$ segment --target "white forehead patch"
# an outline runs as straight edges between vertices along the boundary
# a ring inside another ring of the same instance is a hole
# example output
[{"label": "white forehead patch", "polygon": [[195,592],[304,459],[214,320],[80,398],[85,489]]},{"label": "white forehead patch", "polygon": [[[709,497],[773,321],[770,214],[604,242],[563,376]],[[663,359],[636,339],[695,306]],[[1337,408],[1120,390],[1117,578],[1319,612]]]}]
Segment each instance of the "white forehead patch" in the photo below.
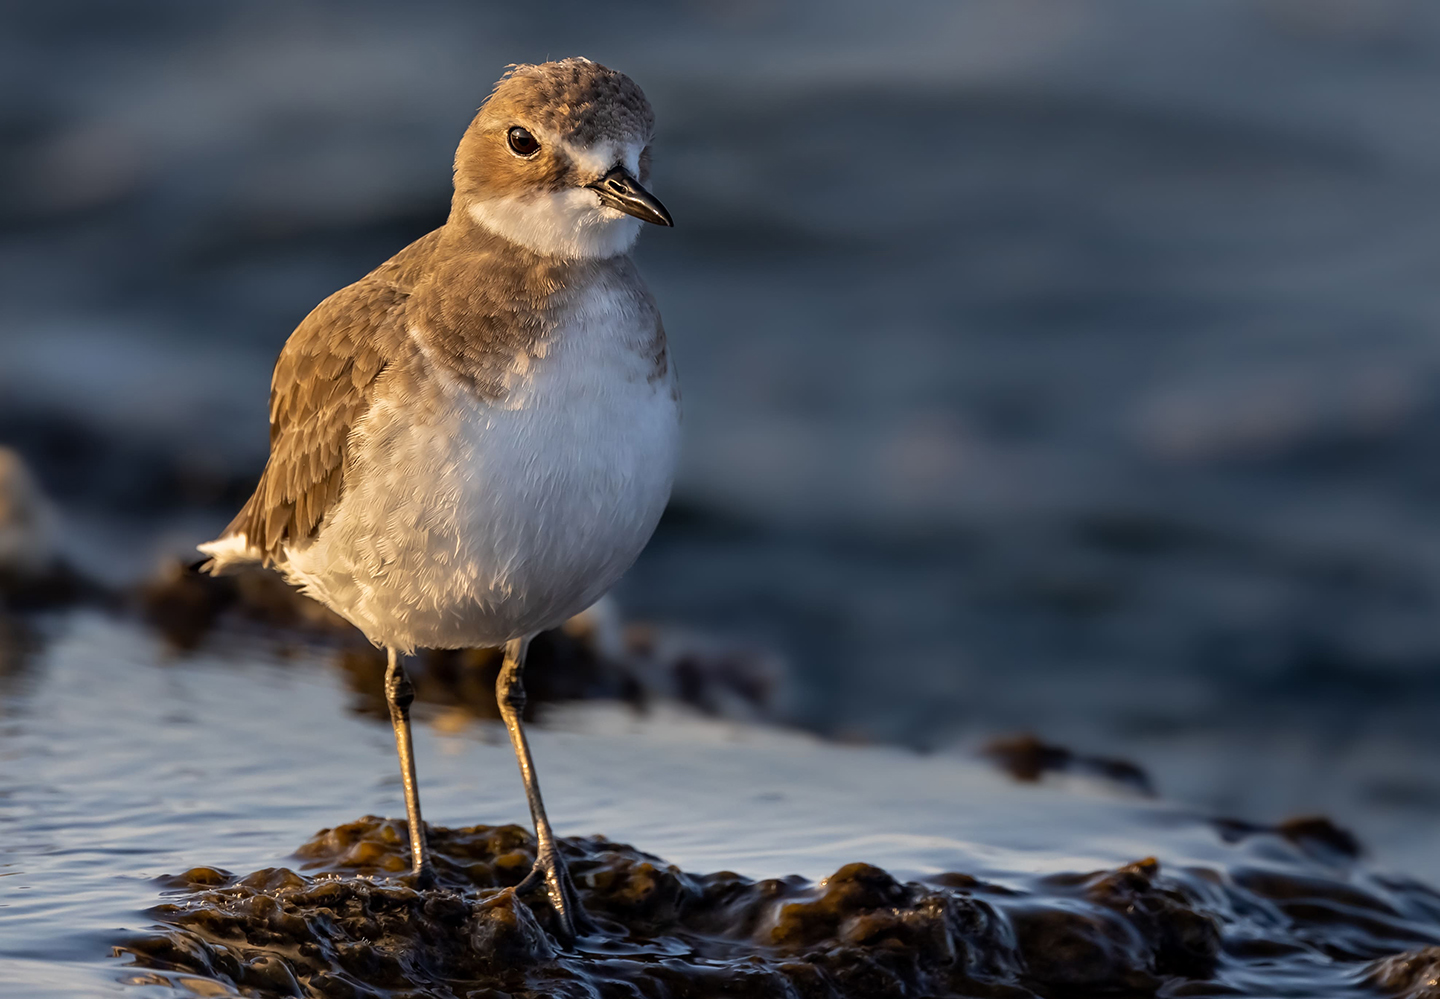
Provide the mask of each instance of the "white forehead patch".
[{"label": "white forehead patch", "polygon": [[597,179],[607,173],[617,165],[623,165],[630,173],[638,178],[639,159],[645,144],[640,142],[621,143],[605,140],[588,147],[574,145],[561,139],[560,145],[582,176],[591,180]]}]

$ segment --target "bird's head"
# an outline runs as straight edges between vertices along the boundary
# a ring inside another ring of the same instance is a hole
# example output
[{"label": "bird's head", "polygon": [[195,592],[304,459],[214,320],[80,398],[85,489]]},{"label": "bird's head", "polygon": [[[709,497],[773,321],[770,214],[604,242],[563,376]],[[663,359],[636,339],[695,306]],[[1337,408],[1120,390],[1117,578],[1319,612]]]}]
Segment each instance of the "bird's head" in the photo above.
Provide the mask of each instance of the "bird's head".
[{"label": "bird's head", "polygon": [[582,57],[553,62],[512,67],[480,109],[460,142],[455,161],[455,209],[486,229],[542,255],[570,258],[605,258],[629,251],[644,221],[666,226],[674,224],[664,206],[646,189],[654,124],[653,112],[641,89],[626,76]]}]

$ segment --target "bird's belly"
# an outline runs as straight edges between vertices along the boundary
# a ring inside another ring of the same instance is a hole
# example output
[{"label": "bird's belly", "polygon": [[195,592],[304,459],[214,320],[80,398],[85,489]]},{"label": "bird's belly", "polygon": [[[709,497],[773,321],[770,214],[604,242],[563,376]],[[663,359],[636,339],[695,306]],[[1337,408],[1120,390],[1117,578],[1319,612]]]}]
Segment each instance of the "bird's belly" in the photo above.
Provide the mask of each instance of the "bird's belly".
[{"label": "bird's belly", "polygon": [[292,577],[363,630],[375,643],[404,649],[492,646],[557,625],[597,600],[635,560],[652,533],[669,498],[678,443],[678,401],[671,378],[650,379],[626,366],[589,365],[546,372],[515,397],[496,404],[453,392],[439,394],[418,412],[413,399],[379,401],[357,430],[342,500],[309,547],[287,553]]}]

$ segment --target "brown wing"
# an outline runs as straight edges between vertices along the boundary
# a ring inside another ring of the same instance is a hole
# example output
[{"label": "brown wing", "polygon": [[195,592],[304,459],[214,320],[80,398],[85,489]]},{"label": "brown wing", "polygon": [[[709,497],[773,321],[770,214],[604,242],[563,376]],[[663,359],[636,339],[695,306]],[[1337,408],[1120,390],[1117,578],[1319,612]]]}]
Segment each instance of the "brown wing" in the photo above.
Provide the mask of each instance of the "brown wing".
[{"label": "brown wing", "polygon": [[403,339],[402,311],[408,294],[402,287],[373,275],[330,296],[308,315],[287,341],[274,370],[270,404],[271,442],[269,459],[255,493],[227,529],[225,535],[244,534],[248,547],[261,551],[267,563],[273,561],[285,543],[310,537],[342,494],[346,444],[352,427],[371,405],[375,381],[395,354],[398,339]]}]

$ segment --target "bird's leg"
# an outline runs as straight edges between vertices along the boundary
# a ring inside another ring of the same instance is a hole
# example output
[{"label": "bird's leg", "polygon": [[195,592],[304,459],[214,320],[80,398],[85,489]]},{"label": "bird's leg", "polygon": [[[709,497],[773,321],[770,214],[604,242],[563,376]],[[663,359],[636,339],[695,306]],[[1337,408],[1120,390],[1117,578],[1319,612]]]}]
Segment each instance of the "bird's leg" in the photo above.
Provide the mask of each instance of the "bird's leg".
[{"label": "bird's leg", "polygon": [[414,876],[418,888],[432,887],[435,880],[420,809],[410,725],[409,709],[414,699],[414,688],[400,661],[397,650],[391,647],[388,651],[388,664],[385,679],[385,690],[398,753],[404,790]]},{"label": "bird's leg", "polygon": [[526,700],[521,674],[530,640],[526,638],[513,640],[506,645],[503,663],[496,685],[497,702],[511,739],[521,772],[536,834],[537,855],[534,867],[514,890],[519,895],[543,882],[550,901],[560,921],[562,932],[567,940],[574,940],[577,924],[582,929],[588,928],[589,922],[580,904],[565,863],[558,850],[545,810],[529,747],[521,725],[521,716]]}]

